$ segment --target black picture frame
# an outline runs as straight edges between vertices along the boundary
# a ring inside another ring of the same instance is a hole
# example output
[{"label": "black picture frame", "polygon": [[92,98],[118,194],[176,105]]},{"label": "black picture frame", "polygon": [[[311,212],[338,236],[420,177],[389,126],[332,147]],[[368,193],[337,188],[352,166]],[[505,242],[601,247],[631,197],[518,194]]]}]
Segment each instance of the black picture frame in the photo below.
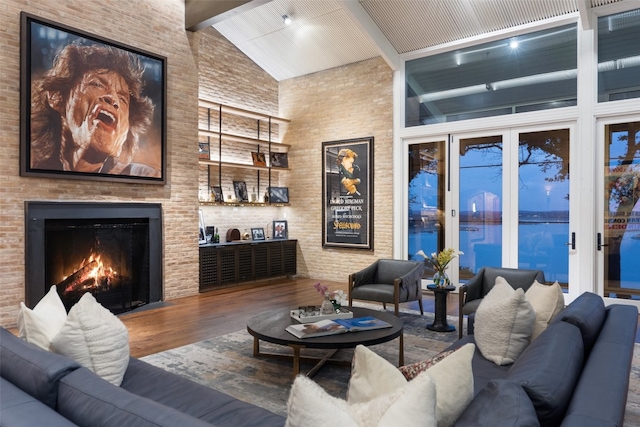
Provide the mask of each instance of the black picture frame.
[{"label": "black picture frame", "polygon": [[251,228],[251,230],[252,240],[257,241],[261,241],[265,240],[265,236],[264,229],[262,228]]},{"label": "black picture frame", "polygon": [[270,166],[273,168],[288,168],[288,154],[286,153],[272,152],[270,155]]},{"label": "black picture frame", "polygon": [[[166,184],[166,123],[167,61],[165,57],[64,25],[21,12],[20,81],[21,116],[20,131],[20,176],[41,177],[157,184]],[[64,138],[61,128],[63,123],[73,123],[64,117],[73,114],[82,114],[84,121],[80,126],[69,125],[71,137]],[[96,149],[92,141],[99,137],[103,140],[110,138],[108,150]],[[68,149],[77,146],[93,147],[85,157],[78,149]],[[88,133],[92,135],[86,144],[76,141]],[[122,79],[116,79],[109,73],[100,72],[106,68]],[[68,103],[72,95],[83,102]],[[124,113],[128,119],[125,126]]]},{"label": "black picture frame", "polygon": [[218,186],[215,186],[211,187],[211,192],[213,196],[213,201],[216,202],[220,203],[224,202],[224,195],[222,189],[222,187]]},{"label": "black picture frame", "polygon": [[289,203],[289,191],[288,187],[269,187],[269,199],[271,203]]},{"label": "black picture frame", "polygon": [[274,240],[281,239],[288,239],[288,225],[286,220],[274,220],[273,223],[273,233],[272,235]]},{"label": "black picture frame", "polygon": [[247,202],[249,201],[249,197],[247,188],[246,183],[245,181],[233,181],[234,191],[238,202]]},{"label": "black picture frame", "polygon": [[334,247],[373,250],[373,136],[353,139],[322,142],[322,176],[323,182],[322,207],[323,205],[322,223],[323,247]]}]

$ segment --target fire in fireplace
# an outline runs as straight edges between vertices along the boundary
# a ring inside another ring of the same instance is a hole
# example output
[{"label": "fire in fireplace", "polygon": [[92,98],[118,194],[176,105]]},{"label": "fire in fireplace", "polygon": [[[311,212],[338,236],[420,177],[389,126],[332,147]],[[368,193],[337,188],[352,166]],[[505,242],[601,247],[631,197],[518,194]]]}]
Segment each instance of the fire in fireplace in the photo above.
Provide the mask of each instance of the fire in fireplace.
[{"label": "fire in fireplace", "polygon": [[28,202],[26,211],[27,225],[27,246],[26,303],[30,306],[36,303],[52,285],[56,285],[60,297],[68,311],[85,292],[91,292],[101,304],[115,313],[126,312],[150,303],[160,301],[162,293],[161,274],[161,210],[158,204],[106,203],[70,203]]}]

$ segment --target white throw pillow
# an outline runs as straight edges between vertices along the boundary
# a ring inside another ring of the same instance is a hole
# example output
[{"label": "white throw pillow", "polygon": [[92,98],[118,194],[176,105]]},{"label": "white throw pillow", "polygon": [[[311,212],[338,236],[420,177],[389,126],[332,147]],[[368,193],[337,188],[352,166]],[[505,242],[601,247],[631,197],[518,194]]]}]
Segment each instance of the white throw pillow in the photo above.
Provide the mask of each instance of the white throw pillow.
[{"label": "white throw pillow", "polygon": [[350,404],[343,400],[329,395],[313,381],[301,375],[296,378],[290,392],[287,408],[287,414],[286,427],[329,426],[352,427],[369,427],[373,426],[382,427],[415,426],[419,425],[430,426],[436,426],[436,390],[433,381],[427,375],[422,374],[389,394],[385,394],[367,402]]},{"label": "white throw pillow", "polygon": [[98,303],[90,293],[85,293],[71,309],[66,322],[51,343],[52,351],[70,357],[106,380],[118,386],[121,384],[123,378],[129,362],[129,342],[128,331],[123,323],[115,315]]},{"label": "white throw pillow", "polygon": [[503,277],[498,276],[495,285],[479,305],[475,315],[474,332],[475,342],[483,357],[499,365],[505,365],[513,363],[529,344],[535,321],[535,312],[530,303],[526,300],[525,293],[521,288],[514,290]]},{"label": "white throw pillow", "polygon": [[67,318],[67,313],[63,303],[58,293],[55,285],[52,285],[48,293],[37,303],[33,310],[28,308],[22,301],[20,307],[18,314],[18,322],[19,336],[25,340],[43,349],[48,351],[52,340],[63,326]]},{"label": "white throw pillow", "polygon": [[535,340],[548,326],[553,317],[564,308],[564,297],[561,287],[557,281],[551,285],[544,285],[535,280],[533,284],[526,292],[525,296],[532,306],[536,315],[533,332],[531,337],[531,341]]},{"label": "white throw pillow", "polygon": [[[443,427],[451,426],[457,419],[472,400],[474,392],[474,385],[472,367],[472,359],[475,349],[475,344],[466,344],[413,379],[409,383],[424,375],[429,376],[435,384],[436,390],[436,401],[437,427]],[[365,399],[373,400],[393,392],[393,390],[404,387],[407,382],[399,369],[364,346],[358,346],[354,354],[353,371],[350,381],[347,401],[351,404],[360,403]]]}]

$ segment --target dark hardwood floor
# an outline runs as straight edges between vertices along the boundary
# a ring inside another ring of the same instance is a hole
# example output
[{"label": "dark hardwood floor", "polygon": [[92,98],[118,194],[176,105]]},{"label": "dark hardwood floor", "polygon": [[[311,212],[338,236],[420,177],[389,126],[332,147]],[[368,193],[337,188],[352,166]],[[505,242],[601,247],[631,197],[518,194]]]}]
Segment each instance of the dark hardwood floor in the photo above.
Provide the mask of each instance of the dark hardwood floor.
[{"label": "dark hardwood floor", "polygon": [[[320,304],[321,298],[313,286],[318,280],[310,279],[282,279],[266,282],[245,284],[232,288],[207,292],[194,296],[171,300],[159,307],[120,315],[120,318],[129,330],[130,338],[131,356],[140,357],[203,340],[212,337],[234,332],[246,327],[247,320],[255,314],[272,309],[289,307],[294,308],[303,305]],[[457,316],[458,294],[450,294],[447,306],[449,314]],[[425,311],[434,312],[434,302],[432,293],[425,290],[423,301]],[[345,283],[322,281],[331,291],[341,289],[347,291],[346,279]],[[401,304],[403,308],[419,309],[417,302]],[[387,309],[392,311],[392,306],[388,305]]]}]

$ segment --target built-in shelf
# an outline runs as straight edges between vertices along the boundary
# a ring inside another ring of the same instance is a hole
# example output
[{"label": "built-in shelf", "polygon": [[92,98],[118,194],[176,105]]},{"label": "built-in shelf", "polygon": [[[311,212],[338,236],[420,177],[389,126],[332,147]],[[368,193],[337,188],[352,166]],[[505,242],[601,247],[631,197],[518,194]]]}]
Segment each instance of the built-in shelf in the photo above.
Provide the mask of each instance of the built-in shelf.
[{"label": "built-in shelf", "polygon": [[278,207],[283,206],[288,206],[290,203],[282,203],[248,202],[218,202],[204,201],[200,201],[200,206],[218,206],[241,207],[264,207],[269,206],[273,207],[274,206]]}]

